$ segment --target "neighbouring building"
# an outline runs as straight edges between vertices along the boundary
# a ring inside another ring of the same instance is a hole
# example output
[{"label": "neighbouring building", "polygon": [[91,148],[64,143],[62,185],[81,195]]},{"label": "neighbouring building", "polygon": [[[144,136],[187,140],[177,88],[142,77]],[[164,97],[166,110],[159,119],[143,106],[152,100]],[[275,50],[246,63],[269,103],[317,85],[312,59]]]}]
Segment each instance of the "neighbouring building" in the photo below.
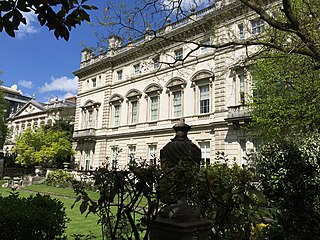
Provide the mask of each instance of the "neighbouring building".
[{"label": "neighbouring building", "polygon": [[11,87],[1,86],[0,87],[1,91],[4,93],[4,97],[6,105],[6,107],[4,110],[4,119],[6,120],[10,115],[14,113],[20,108],[32,99],[31,97],[23,96],[22,91],[17,89],[17,85],[12,85]]},{"label": "neighbouring building", "polygon": [[4,152],[10,153],[15,144],[17,138],[24,130],[28,128],[35,129],[41,126],[46,125],[52,125],[56,120],[60,119],[64,119],[69,121],[74,122],[75,111],[76,105],[76,97],[71,97],[64,100],[58,100],[57,98],[53,100],[49,99],[47,103],[43,103],[39,102],[34,99],[30,100],[10,115],[7,119],[8,135],[4,147],[3,146]]},{"label": "neighbouring building", "polygon": [[[125,167],[131,157],[145,159],[151,163],[160,150],[174,135],[172,127],[184,116],[186,123],[192,127],[188,135],[191,140],[199,146],[202,152],[203,165],[214,162],[217,151],[225,152],[229,159],[234,159],[240,164],[246,164],[246,151],[254,148],[254,144],[241,126],[245,125],[250,119],[244,103],[252,93],[251,79],[245,56],[255,51],[254,47],[246,47],[232,45],[217,49],[202,47],[188,55],[198,45],[186,41],[208,44],[226,43],[231,40],[257,37],[264,29],[264,22],[254,14],[240,4],[231,3],[226,5],[212,6],[195,13],[183,20],[169,24],[157,32],[159,39],[149,35],[128,44],[122,44],[121,39],[115,35],[109,36],[109,48],[107,52],[96,55],[87,49],[83,50],[80,69],[73,73],[79,78],[78,94],[75,118],[74,145],[76,152],[75,160],[81,170],[95,169],[107,160],[109,166]],[[174,39],[185,40],[185,43],[167,40]],[[178,61],[188,56],[183,62]]]}]

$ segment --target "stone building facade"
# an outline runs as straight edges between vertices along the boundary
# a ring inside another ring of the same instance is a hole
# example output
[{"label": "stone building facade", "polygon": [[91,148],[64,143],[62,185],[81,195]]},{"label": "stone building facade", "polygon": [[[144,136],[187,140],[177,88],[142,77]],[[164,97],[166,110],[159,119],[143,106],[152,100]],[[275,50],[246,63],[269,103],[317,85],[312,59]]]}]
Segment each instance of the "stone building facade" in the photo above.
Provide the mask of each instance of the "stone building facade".
[{"label": "stone building facade", "polygon": [[[127,44],[122,44],[120,38],[114,35],[109,37],[109,48],[107,52],[96,55],[88,50],[83,50],[80,69],[73,73],[80,78],[75,118],[74,147],[77,153],[75,159],[80,169],[87,170],[96,168],[106,161],[110,166],[125,167],[131,156],[152,162],[154,156],[159,156],[160,149],[175,135],[171,127],[183,117],[192,128],[187,136],[201,148],[203,164],[214,163],[217,151],[225,152],[229,159],[235,159],[238,164],[246,164],[246,152],[254,147],[253,141],[246,134],[245,130],[241,127],[247,123],[249,116],[245,108],[245,102],[252,93],[251,78],[245,60],[247,55],[257,50],[252,47],[230,45],[222,48],[199,47],[194,43],[209,44],[225,44],[232,40],[258,37],[264,29],[264,22],[241,5],[233,3],[219,6],[212,6],[195,13],[180,21],[169,24],[157,32],[157,38],[149,35]],[[169,39],[186,40],[181,42]]]},{"label": "stone building facade", "polygon": [[69,121],[74,122],[75,111],[76,105],[76,97],[71,97],[64,100],[50,100],[46,103],[42,103],[32,99],[18,109],[7,118],[7,122],[8,134],[4,147],[3,146],[4,151],[10,153],[15,144],[17,138],[24,130],[28,128],[35,129],[45,125],[52,125],[56,120],[60,119],[64,119]]}]

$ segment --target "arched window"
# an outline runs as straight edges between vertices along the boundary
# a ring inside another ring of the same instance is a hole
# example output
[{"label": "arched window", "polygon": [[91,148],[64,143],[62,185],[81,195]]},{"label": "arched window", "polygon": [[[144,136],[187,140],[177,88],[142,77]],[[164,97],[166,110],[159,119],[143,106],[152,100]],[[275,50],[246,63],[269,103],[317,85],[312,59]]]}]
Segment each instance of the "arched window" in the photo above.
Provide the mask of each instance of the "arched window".
[{"label": "arched window", "polygon": [[201,71],[196,73],[195,73],[191,79],[192,83],[192,86],[194,90],[194,100],[195,98],[194,105],[194,112],[197,114],[207,114],[211,112],[213,112],[214,108],[213,107],[214,97],[213,99],[214,92],[212,89],[212,85],[214,77],[211,71]]},{"label": "arched window", "polygon": [[184,108],[183,109],[184,99],[184,90],[186,85],[186,81],[181,78],[173,78],[166,84],[167,92],[169,95],[169,106],[168,108],[170,112],[169,111],[169,116],[172,118],[178,118],[183,116],[183,112]]},{"label": "arched window", "polygon": [[112,95],[109,101],[109,102],[111,109],[111,120],[112,118],[111,126],[116,127],[117,127],[120,125],[120,121],[121,105],[124,99],[121,95],[117,94],[113,94],[115,95]]},{"label": "arched window", "polygon": [[138,90],[136,89],[131,89],[126,95],[128,106],[128,123],[131,124],[135,124],[138,122],[139,114],[139,101],[141,97],[142,93]]},{"label": "arched window", "polygon": [[99,108],[101,104],[101,103],[93,101],[94,100],[89,100],[85,102],[85,103],[81,108],[81,114],[82,118],[81,122],[82,124],[82,128],[86,129],[91,128],[97,128],[98,124],[98,120]]},{"label": "arched window", "polygon": [[154,83],[152,83],[145,88],[144,93],[146,94],[147,106],[147,121],[155,121],[159,119],[160,99],[160,95],[162,91],[162,87],[158,84]]}]

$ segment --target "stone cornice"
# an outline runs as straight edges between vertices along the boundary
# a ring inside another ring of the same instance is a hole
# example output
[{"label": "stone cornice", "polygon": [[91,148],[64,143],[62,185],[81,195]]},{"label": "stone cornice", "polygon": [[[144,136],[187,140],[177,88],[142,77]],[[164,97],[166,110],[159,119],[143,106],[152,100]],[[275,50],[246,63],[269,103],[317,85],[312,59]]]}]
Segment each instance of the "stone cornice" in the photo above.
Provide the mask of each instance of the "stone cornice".
[{"label": "stone cornice", "polygon": [[[231,3],[226,6],[219,8],[204,14],[201,18],[193,20],[189,18],[190,23],[178,27],[162,34],[160,32],[165,30],[165,28],[158,31],[155,38],[149,41],[146,41],[142,38],[133,43],[141,41],[141,44],[137,44],[134,46],[130,47],[130,43],[123,47],[116,50],[112,56],[102,55],[97,56],[96,58],[92,60],[93,62],[72,73],[80,78],[80,79],[90,75],[113,67],[123,63],[149,55],[157,51],[170,48],[182,39],[186,40],[209,30],[214,26],[212,24],[213,20],[217,24],[223,23],[223,21],[228,21],[229,19],[241,14],[244,10],[244,5],[237,3]],[[174,26],[174,23],[170,25]]]}]

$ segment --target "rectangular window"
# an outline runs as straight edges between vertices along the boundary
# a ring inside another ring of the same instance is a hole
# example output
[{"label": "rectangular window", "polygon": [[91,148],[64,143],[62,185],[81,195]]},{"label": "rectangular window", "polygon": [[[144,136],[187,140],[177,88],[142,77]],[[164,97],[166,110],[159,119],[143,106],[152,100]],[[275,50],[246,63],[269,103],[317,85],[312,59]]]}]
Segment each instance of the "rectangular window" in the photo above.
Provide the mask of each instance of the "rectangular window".
[{"label": "rectangular window", "polygon": [[241,104],[245,104],[245,77],[243,73],[239,73],[241,74],[238,74],[239,82],[239,94],[240,102]]},{"label": "rectangular window", "polygon": [[152,59],[153,61],[153,68],[156,69],[154,70],[159,69],[160,65],[160,58],[161,57],[157,56]]},{"label": "rectangular window", "polygon": [[131,123],[135,123],[137,122],[138,114],[138,102],[136,101],[131,101]]},{"label": "rectangular window", "polygon": [[247,165],[247,160],[246,145],[246,140],[242,139],[240,141],[241,153],[241,157],[242,165]]},{"label": "rectangular window", "polygon": [[135,66],[134,64],[134,75],[140,75],[141,71],[140,68],[140,64],[136,64]]},{"label": "rectangular window", "polygon": [[92,128],[93,126],[92,122],[93,124],[93,111],[88,111],[88,123],[87,128]]},{"label": "rectangular window", "polygon": [[120,105],[114,105],[114,119],[113,126],[117,127],[118,125],[119,127],[120,112]]},{"label": "rectangular window", "polygon": [[136,146],[129,146],[128,150],[128,154],[129,160],[134,160],[136,157]]},{"label": "rectangular window", "polygon": [[150,165],[154,165],[156,164],[157,150],[157,145],[149,145],[148,149],[149,157],[150,162],[149,163]]},{"label": "rectangular window", "polygon": [[118,70],[117,73],[117,80],[119,81],[123,79],[123,70]]},{"label": "rectangular window", "polygon": [[239,24],[238,27],[239,33],[239,37],[240,39],[244,39],[245,38],[244,29],[244,25],[243,24]]},{"label": "rectangular window", "polygon": [[205,113],[209,113],[210,103],[210,94],[209,85],[199,86],[200,94],[200,112],[201,114]]},{"label": "rectangular window", "polygon": [[177,92],[173,92],[173,117],[180,117],[182,114],[182,95],[181,91],[175,91]]},{"label": "rectangular window", "polygon": [[153,96],[155,97],[150,97],[150,106],[151,104],[150,108],[151,110],[150,117],[151,121],[157,120],[158,118],[158,96]]},{"label": "rectangular window", "polygon": [[210,163],[210,142],[203,142],[199,144],[201,151],[201,165],[209,165]]},{"label": "rectangular window", "polygon": [[117,161],[118,153],[118,149],[117,147],[113,147],[112,149],[111,147],[111,165],[112,169],[116,169],[117,167]]},{"label": "rectangular window", "polygon": [[180,48],[174,51],[175,55],[175,60],[183,60],[183,50],[184,49]]},{"label": "rectangular window", "polygon": [[261,19],[258,19],[251,21],[252,29],[252,34],[258,34],[263,32],[264,30],[264,20],[260,18]]},{"label": "rectangular window", "polygon": [[89,171],[90,167],[90,151],[86,151],[85,154],[86,152],[85,165],[85,170],[88,171]]},{"label": "rectangular window", "polygon": [[[209,52],[209,47],[205,46],[202,46],[200,49],[201,53],[205,53]],[[205,39],[199,44],[206,45],[211,45],[211,43],[210,39]]]},{"label": "rectangular window", "polygon": [[92,87],[95,88],[97,83],[96,78],[93,78],[92,81]]}]

